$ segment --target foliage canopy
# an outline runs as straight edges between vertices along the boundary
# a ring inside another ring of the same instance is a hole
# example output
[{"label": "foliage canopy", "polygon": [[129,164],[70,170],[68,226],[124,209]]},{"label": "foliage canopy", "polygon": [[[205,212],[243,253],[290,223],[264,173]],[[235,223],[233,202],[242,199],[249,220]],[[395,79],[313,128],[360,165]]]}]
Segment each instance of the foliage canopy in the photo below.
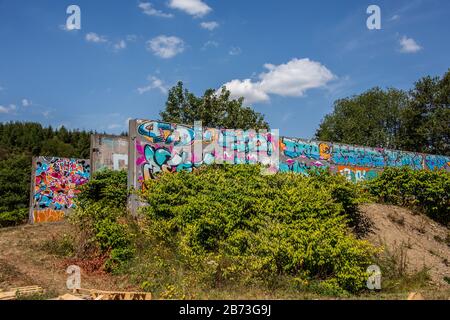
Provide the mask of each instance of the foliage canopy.
[{"label": "foliage canopy", "polygon": [[263,115],[248,107],[243,106],[243,98],[237,99],[231,99],[229,91],[223,87],[219,93],[212,89],[206,90],[203,96],[199,97],[195,96],[194,94],[183,88],[183,84],[180,80],[177,85],[170,89],[166,103],[165,110],[160,113],[161,119],[166,122],[194,125],[194,121],[202,121],[202,125],[206,127],[217,128],[242,129],[244,130],[251,129],[268,129],[269,125],[264,119]]},{"label": "foliage canopy", "polygon": [[450,155],[450,69],[441,77],[424,77],[416,82],[413,89],[408,92],[391,88],[384,91],[377,87],[358,95],[338,100],[334,104],[333,112],[325,116],[316,132],[316,138],[320,140],[376,147],[380,147],[410,151],[446,155]]}]

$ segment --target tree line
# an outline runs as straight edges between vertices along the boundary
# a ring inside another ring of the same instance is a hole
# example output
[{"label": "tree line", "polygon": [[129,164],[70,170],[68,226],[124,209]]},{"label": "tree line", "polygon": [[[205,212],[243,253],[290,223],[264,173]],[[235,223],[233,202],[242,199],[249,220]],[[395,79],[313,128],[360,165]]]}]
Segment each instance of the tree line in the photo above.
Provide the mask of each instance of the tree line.
[{"label": "tree line", "polygon": [[[363,93],[335,101],[332,112],[324,117],[315,134],[315,138],[324,141],[361,145],[435,154],[450,155],[450,69],[441,77],[426,76],[418,80],[410,90],[372,88]],[[0,123],[0,226],[10,224],[25,218],[28,205],[32,156],[52,156],[76,158],[88,158],[90,151],[90,136],[94,131],[69,130],[64,127],[56,129],[31,122]],[[169,90],[164,110],[160,114],[161,120],[174,123],[191,124],[197,120],[202,120],[203,126],[220,128],[261,129],[270,129],[265,116],[244,105],[244,98],[232,99],[229,91],[223,88],[218,92],[212,89],[206,90],[202,96],[197,96],[185,88],[182,82],[178,82],[174,87]]]},{"label": "tree line", "polygon": [[441,77],[424,77],[415,82],[413,88],[408,91],[390,88],[384,90],[378,87],[368,90],[362,94],[338,100],[334,104],[334,110],[324,118],[319,126],[315,136],[319,140],[361,145],[373,147],[379,147],[409,151],[445,155],[450,155],[450,69]]},{"label": "tree line", "polygon": [[40,123],[26,122],[10,122],[8,123],[0,123],[0,227],[12,225],[22,222],[27,219],[30,192],[31,166],[33,156],[53,156],[73,158],[89,158],[90,150],[90,135],[95,132],[91,131],[68,130],[64,127],[56,129],[50,127],[43,127]]}]

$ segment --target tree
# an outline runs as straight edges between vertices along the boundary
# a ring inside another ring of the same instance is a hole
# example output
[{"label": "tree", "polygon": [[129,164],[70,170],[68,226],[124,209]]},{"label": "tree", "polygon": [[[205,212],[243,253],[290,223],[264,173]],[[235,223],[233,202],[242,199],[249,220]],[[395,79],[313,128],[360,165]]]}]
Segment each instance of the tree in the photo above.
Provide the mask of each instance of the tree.
[{"label": "tree", "polygon": [[407,92],[395,89],[383,90],[379,88],[374,88],[359,95],[335,101],[333,112],[325,116],[316,133],[316,138],[320,140],[363,145],[374,147],[380,147],[435,154],[450,155],[450,68],[442,78],[427,76],[416,82],[413,89]]},{"label": "tree", "polygon": [[414,87],[409,93],[411,98],[408,108],[402,113],[403,123],[401,133],[402,147],[408,150],[422,152],[450,155],[450,68],[442,78],[428,76],[423,78],[416,82]]},{"label": "tree", "polygon": [[28,209],[27,210],[30,192],[31,158],[28,156],[23,154],[11,155],[8,159],[0,160],[0,227],[14,225],[17,223],[21,223],[26,220]]},{"label": "tree", "polygon": [[217,128],[244,129],[269,129],[268,123],[264,120],[264,116],[250,108],[243,106],[243,98],[237,99],[230,99],[230,93],[224,86],[219,93],[212,89],[207,89],[202,97],[197,97],[186,89],[183,88],[183,84],[180,80],[177,85],[170,89],[167,100],[165,110],[160,113],[162,121],[174,123],[193,125],[195,121],[202,121],[203,126]]},{"label": "tree", "polygon": [[389,89],[385,91],[377,87],[367,91],[360,95],[355,96],[338,100],[334,104],[334,111],[330,114],[325,116],[316,133],[316,138],[321,140],[376,147],[399,148],[399,133],[401,125],[401,119],[400,114],[407,104],[408,100],[406,93],[400,90],[394,89]]}]

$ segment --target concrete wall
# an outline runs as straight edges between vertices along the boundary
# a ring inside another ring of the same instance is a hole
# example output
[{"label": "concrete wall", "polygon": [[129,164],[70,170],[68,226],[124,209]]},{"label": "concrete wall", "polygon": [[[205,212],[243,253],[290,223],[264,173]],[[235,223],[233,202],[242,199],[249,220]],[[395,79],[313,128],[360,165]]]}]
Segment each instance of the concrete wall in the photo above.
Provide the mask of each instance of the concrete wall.
[{"label": "concrete wall", "polygon": [[280,152],[281,156],[279,171],[284,172],[288,171],[301,173],[305,173],[306,169],[312,167],[328,167],[334,172],[338,172],[345,175],[350,180],[357,181],[374,178],[386,167],[397,167],[408,166],[414,170],[425,169],[429,170],[440,169],[450,171],[450,157],[393,150],[381,148],[373,148],[333,143],[325,142],[311,141],[293,138],[282,137],[280,140]]},{"label": "concrete wall", "polygon": [[140,189],[144,188],[144,181],[152,178],[160,172],[191,171],[204,164],[221,163],[249,163],[260,163],[277,165],[279,148],[278,131],[258,133],[240,130],[222,130],[211,128],[196,128],[178,124],[172,124],[155,121],[139,120],[131,120],[130,125],[129,186]]},{"label": "concrete wall", "polygon": [[91,168],[89,160],[74,159],[47,157],[35,157],[33,160],[29,218],[30,223],[51,222],[60,220],[75,207],[73,200],[78,192],[76,188],[89,180]]},{"label": "concrete wall", "polygon": [[[91,160],[86,160],[44,157],[33,158],[30,205],[30,223],[61,220],[75,205],[73,200],[77,193],[76,188],[89,180],[92,171],[96,171],[105,168],[116,170],[128,168],[128,188],[145,189],[145,180],[152,179],[160,172],[192,171],[201,166],[215,163],[248,164],[261,163],[269,166],[264,173],[287,172],[306,174],[308,168],[317,167],[330,168],[331,171],[345,175],[349,180],[358,181],[375,177],[386,167],[395,167],[408,166],[414,169],[440,169],[450,171],[450,157],[417,153],[306,140],[279,136],[278,130],[257,132],[251,131],[218,129],[167,123],[149,120],[129,120],[129,137],[95,135],[91,136]],[[129,203],[131,212],[136,213],[136,208],[141,205],[136,196],[132,195]]]},{"label": "concrete wall", "polygon": [[184,170],[191,171],[203,164],[220,163],[226,162],[233,163],[262,163],[271,165],[272,171],[306,173],[307,168],[316,167],[328,167],[334,172],[338,172],[345,175],[349,180],[356,181],[373,178],[386,167],[395,167],[408,166],[414,169],[441,169],[450,171],[450,157],[431,155],[378,148],[373,148],[284,137],[278,137],[278,132],[274,131],[263,133],[246,132],[241,130],[230,130],[207,128],[197,128],[189,126],[148,120],[131,120],[130,124],[129,187],[144,188],[143,181],[151,179],[159,172],[174,172]]},{"label": "concrete wall", "polygon": [[91,135],[91,151],[90,156],[93,173],[99,170],[105,169],[118,170],[128,170],[128,137],[108,135],[97,135]]}]

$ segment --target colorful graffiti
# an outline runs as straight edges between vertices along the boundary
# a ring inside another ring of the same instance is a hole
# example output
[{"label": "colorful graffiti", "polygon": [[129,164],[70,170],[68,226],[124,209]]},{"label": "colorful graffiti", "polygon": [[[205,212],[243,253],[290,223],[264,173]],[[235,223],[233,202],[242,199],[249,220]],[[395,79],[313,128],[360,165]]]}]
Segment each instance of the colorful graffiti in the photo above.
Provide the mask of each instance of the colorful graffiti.
[{"label": "colorful graffiti", "polygon": [[34,223],[55,222],[62,220],[64,217],[64,211],[62,210],[45,209],[41,210],[34,210],[33,213],[33,221]]},{"label": "colorful graffiti", "polygon": [[276,166],[273,171],[288,172],[307,174],[310,168],[328,168],[333,172],[342,174],[352,181],[360,181],[370,179],[377,176],[385,167],[395,167],[408,166],[414,169],[441,169],[450,171],[450,157],[399,151],[380,148],[372,148],[306,140],[294,138],[280,137],[272,132],[262,132],[208,128],[197,126],[192,127],[155,121],[135,120],[136,133],[131,138],[135,145],[134,172],[137,176],[138,187],[143,185],[143,181],[154,178],[159,172],[168,172],[191,171],[204,164],[223,163],[243,164],[261,163]]},{"label": "colorful graffiti", "polygon": [[369,180],[377,176],[379,171],[376,170],[372,168],[360,167],[338,166],[338,172],[344,176],[349,180],[356,182],[367,180]]},{"label": "colorful graffiti", "polygon": [[279,146],[277,133],[208,128],[203,128],[199,126],[189,127],[182,125],[151,121],[138,120],[136,124],[135,153],[135,160],[137,179],[137,183],[142,187],[145,180],[154,178],[159,172],[170,172],[191,171],[205,164],[209,165],[215,163],[248,164],[261,163],[270,164],[274,158],[278,159]]},{"label": "colorful graffiti", "polygon": [[431,155],[377,148],[362,147],[332,143],[309,141],[300,139],[280,137],[280,145],[282,150],[279,171],[284,172],[294,172],[307,174],[308,169],[315,167],[328,167],[331,171],[341,173],[349,179],[355,182],[375,178],[385,167],[397,167],[408,166],[416,170],[422,169],[433,170],[437,169],[450,171],[450,157]]},{"label": "colorful graffiti", "polygon": [[86,183],[90,177],[90,167],[89,160],[83,160],[59,158],[52,158],[40,157],[35,159],[34,178],[34,191],[32,197],[32,203],[30,217],[34,222],[53,221],[61,219],[66,211],[75,207],[73,200],[78,192],[77,187]]}]

